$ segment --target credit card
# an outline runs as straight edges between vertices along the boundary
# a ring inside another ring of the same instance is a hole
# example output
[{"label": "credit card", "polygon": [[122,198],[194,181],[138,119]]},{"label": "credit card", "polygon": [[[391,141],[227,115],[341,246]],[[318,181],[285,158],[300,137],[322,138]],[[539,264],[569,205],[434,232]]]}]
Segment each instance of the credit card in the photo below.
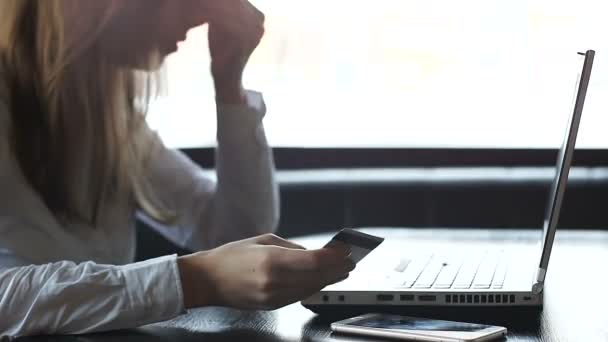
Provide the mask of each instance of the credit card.
[{"label": "credit card", "polygon": [[324,247],[330,247],[333,245],[341,243],[349,246],[352,254],[351,259],[356,263],[360,262],[361,260],[382,243],[384,239],[379,237],[367,234],[351,229],[345,228],[336,234]]}]

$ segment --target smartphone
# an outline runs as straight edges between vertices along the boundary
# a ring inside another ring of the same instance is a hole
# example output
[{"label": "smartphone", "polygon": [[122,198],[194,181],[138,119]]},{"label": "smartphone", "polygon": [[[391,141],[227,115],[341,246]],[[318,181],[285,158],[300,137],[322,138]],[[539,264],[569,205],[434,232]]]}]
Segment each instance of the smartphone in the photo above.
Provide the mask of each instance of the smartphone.
[{"label": "smartphone", "polygon": [[368,314],[336,322],[330,325],[333,332],[342,333],[416,341],[457,342],[464,341],[487,341],[506,336],[508,330],[503,327],[478,324],[467,323],[420,318],[393,315],[379,314]]}]

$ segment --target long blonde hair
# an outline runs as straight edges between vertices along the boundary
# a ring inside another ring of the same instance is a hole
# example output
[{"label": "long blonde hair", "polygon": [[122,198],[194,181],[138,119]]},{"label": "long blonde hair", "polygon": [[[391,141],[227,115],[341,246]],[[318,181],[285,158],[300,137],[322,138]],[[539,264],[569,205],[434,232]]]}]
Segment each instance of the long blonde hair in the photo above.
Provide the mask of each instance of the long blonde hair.
[{"label": "long blonde hair", "polygon": [[[109,63],[99,52],[99,37],[108,23],[131,1],[119,0],[0,0],[0,60],[9,89],[9,104],[12,116],[11,147],[26,179],[56,216],[70,220],[84,220],[90,223],[96,223],[102,204],[117,193],[130,193],[146,212],[158,220],[167,220],[169,216],[154,199],[143,173],[146,151],[134,133],[144,125],[145,104],[153,95],[157,78],[151,73],[143,73]],[[84,168],[89,171],[85,185],[87,204],[80,203],[74,195],[77,190],[73,181],[75,173]]]}]

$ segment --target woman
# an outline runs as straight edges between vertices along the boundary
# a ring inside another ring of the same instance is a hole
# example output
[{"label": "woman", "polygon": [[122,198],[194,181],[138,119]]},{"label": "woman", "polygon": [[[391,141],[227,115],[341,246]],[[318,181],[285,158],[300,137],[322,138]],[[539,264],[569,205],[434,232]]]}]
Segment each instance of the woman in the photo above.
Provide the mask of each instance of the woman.
[{"label": "woman", "polygon": [[[273,175],[273,161],[261,126],[265,108],[260,94],[242,89],[242,74],[248,59],[263,35],[263,15],[246,0],[96,0],[4,0],[0,1],[0,205],[0,335],[72,334],[133,327],[174,317],[189,308],[212,305],[249,309],[273,309],[296,301],[346,277],[354,267],[345,248],[308,250],[268,233],[277,226],[278,197]],[[157,135],[146,126],[144,115],[147,101],[161,85],[154,76],[165,56],[175,50],[177,42],[183,40],[188,29],[208,23],[212,74],[216,90],[218,126],[217,183],[208,177],[181,153],[165,148]],[[155,221],[169,223],[172,228],[156,228],[173,242],[200,252],[182,257],[168,256],[133,264],[135,212]]]}]

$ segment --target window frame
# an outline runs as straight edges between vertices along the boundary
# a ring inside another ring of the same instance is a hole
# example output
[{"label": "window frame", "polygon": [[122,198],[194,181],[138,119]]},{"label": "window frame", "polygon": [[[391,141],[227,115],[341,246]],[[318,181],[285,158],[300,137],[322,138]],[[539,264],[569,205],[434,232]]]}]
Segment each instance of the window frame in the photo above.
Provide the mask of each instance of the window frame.
[{"label": "window frame", "polygon": [[[554,166],[557,158],[558,149],[461,149],[403,148],[289,148],[279,147],[273,149],[277,170],[321,169],[344,168],[392,168],[415,167],[513,167],[524,166],[531,167]],[[608,166],[608,149],[577,149],[574,155],[573,166],[594,167]],[[210,147],[180,149],[194,161],[205,168],[214,168],[214,148]]]}]

